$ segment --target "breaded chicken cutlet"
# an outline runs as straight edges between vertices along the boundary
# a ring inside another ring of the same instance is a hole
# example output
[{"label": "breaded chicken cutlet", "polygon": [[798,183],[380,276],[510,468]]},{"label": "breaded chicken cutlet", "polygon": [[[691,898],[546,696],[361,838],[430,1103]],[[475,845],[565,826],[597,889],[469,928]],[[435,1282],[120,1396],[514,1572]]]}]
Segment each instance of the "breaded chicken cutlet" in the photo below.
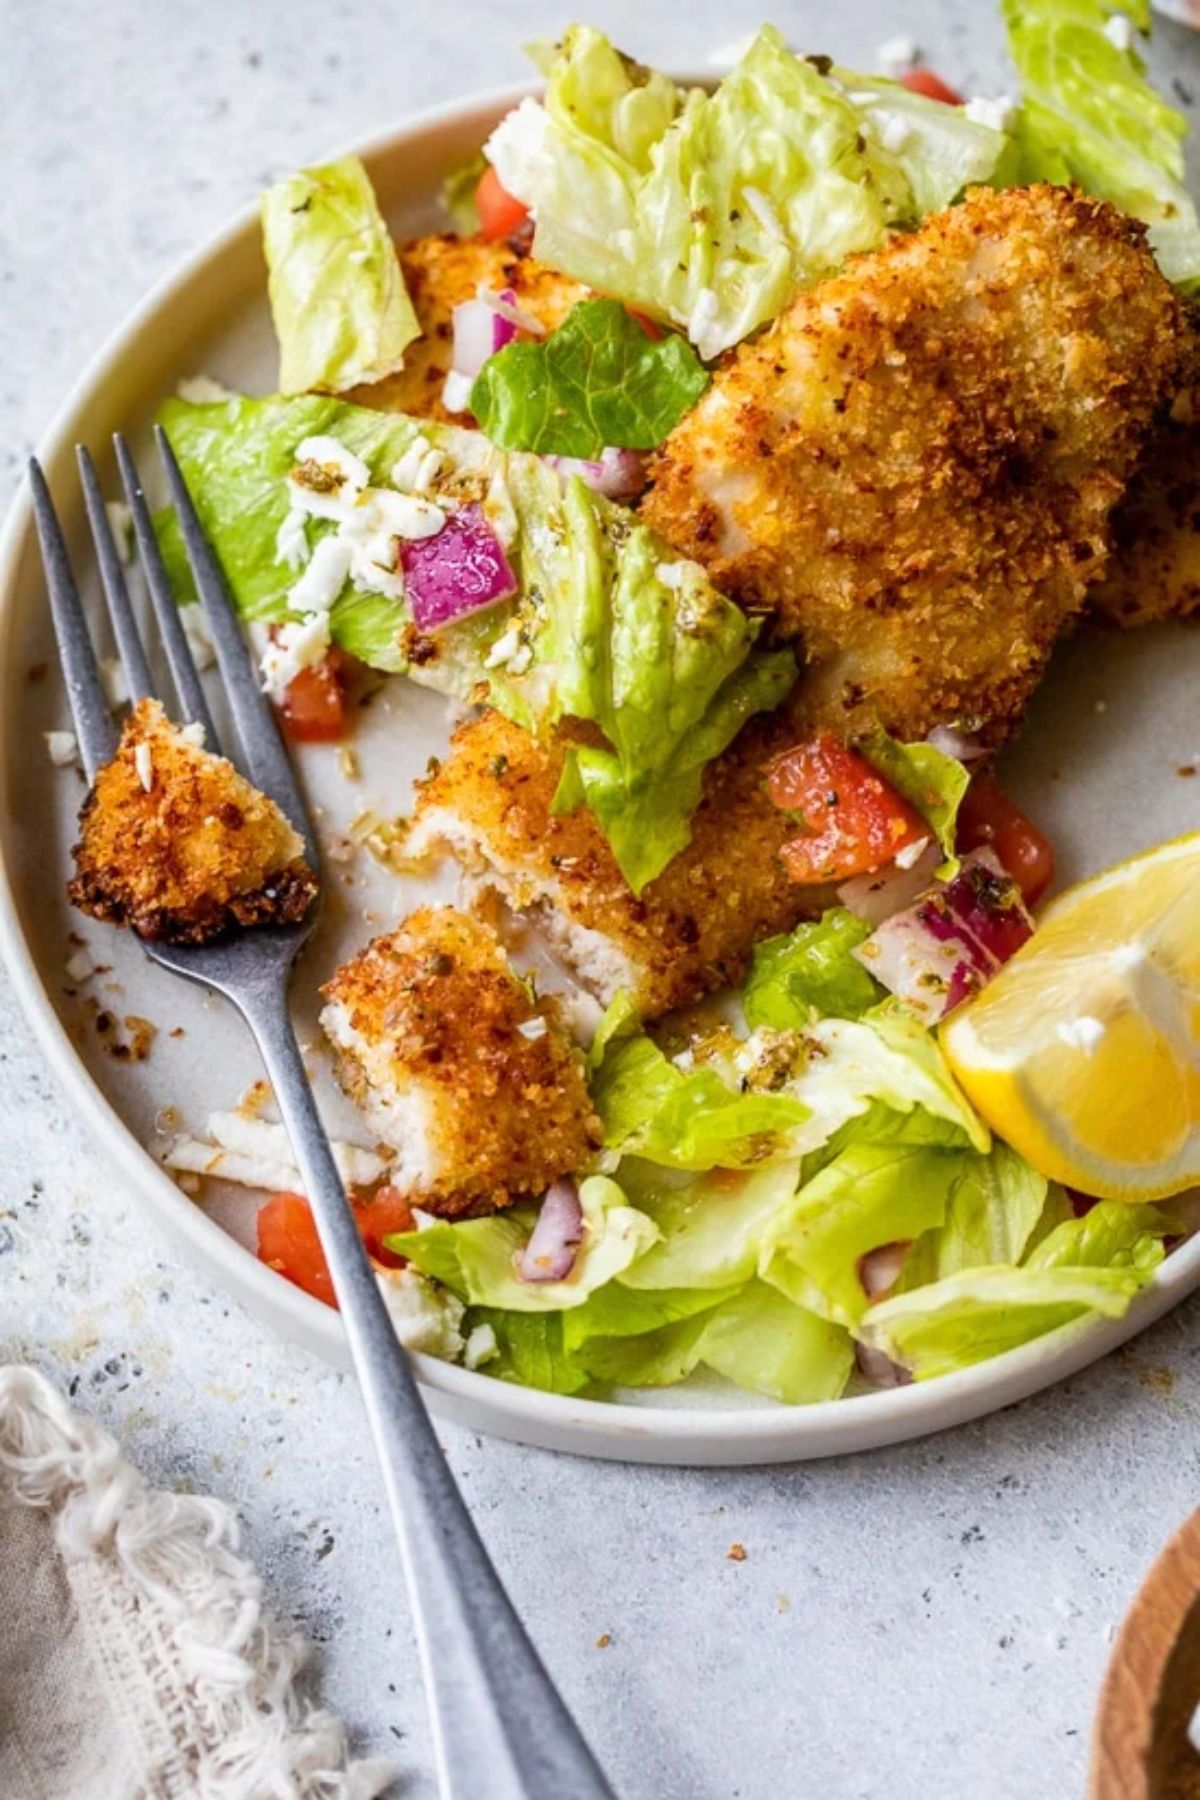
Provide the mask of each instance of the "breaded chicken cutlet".
[{"label": "breaded chicken cutlet", "polygon": [[600,1127],[587,1092],[582,1056],[571,1041],[552,997],[538,1002],[510,967],[495,931],[480,919],[448,907],[421,909],[345,963],[326,986],[322,1025],[338,1053],[339,1079],[377,1135],[396,1152],[390,1181],[423,1209],[450,1218],[483,1214],[544,1193],[553,1181],[582,1167],[600,1141]]},{"label": "breaded chicken cutlet", "polygon": [[443,400],[443,388],[452,364],[453,307],[475,298],[480,287],[491,293],[510,289],[520,310],[549,332],[559,326],[577,301],[587,297],[589,290],[504,243],[446,233],[417,238],[399,248],[399,256],[408,291],[423,333],[404,352],[404,368],[378,382],[358,387],[343,396],[356,404],[446,422],[474,425],[470,415],[448,411]]},{"label": "breaded chicken cutlet", "polygon": [[770,615],[777,635],[800,638],[809,663],[799,695],[806,724],[851,732],[877,718],[898,735],[915,739],[942,722],[969,722],[997,743],[1010,735],[1058,637],[1078,613],[1108,554],[1110,516],[1133,473],[1148,433],[1177,389],[1192,336],[1186,310],[1153,261],[1141,226],[1113,208],[1066,189],[1043,186],[999,192],[983,189],[800,295],[770,328],[729,355],[706,394],[657,453],[642,516],[749,610]]},{"label": "breaded chicken cutlet", "polygon": [[1112,520],[1113,549],[1104,577],[1088,595],[1089,605],[1117,624],[1128,627],[1189,616],[1200,607],[1200,367],[1174,401],[1168,421],[1148,442],[1141,464]]},{"label": "breaded chicken cutlet", "polygon": [[74,848],[76,872],[67,889],[73,905],[96,918],[133,928],[148,939],[199,944],[237,927],[297,922],[305,916],[317,892],[317,879],[305,861],[303,841],[274,802],[253,787],[228,760],[201,748],[190,729],[171,724],[158,700],[142,699],[129,713],[114,757],[98,773],[80,814],[81,840]]},{"label": "breaded chicken cutlet", "polygon": [[585,809],[559,816],[550,810],[562,767],[561,751],[491,710],[457,728],[447,757],[420,786],[418,805],[406,847],[415,857],[441,846],[454,852],[467,870],[533,921],[553,954],[605,1005],[623,988],[633,994],[645,1017],[655,1017],[742,977],[755,944],[832,905],[832,890],[796,886],[778,858],[781,845],[796,834],[796,823],[771,802],[763,780],[770,758],[795,740],[785,719],[753,720],[707,772],[702,798],[692,818],[692,841],[641,894],[632,894],[593,815]]}]

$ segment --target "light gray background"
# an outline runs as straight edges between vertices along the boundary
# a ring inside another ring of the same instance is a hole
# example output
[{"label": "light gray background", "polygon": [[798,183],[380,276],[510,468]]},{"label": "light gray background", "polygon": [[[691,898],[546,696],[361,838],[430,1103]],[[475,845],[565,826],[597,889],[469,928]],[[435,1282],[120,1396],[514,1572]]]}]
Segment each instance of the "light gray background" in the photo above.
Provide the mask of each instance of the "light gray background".
[{"label": "light gray background", "polygon": [[[1113,1628],[1156,1550],[1197,1499],[1200,1303],[1193,1302],[1107,1364],[1013,1411],[922,1445],[835,1463],[761,1473],[660,1471],[564,1459],[446,1430],[447,1450],[506,1580],[626,1800],[794,1800],[800,1796],[1032,1800],[1080,1793],[1093,1703]],[[0,501],[79,369],[153,280],[271,178],[427,104],[524,75],[520,41],[558,28],[567,16],[540,2],[366,5],[365,0],[42,0],[0,0]],[[414,1655],[357,1404],[346,1382],[275,1339],[166,1252],[69,1116],[7,991],[0,982],[0,1358],[27,1357],[73,1390],[156,1481],[219,1493],[236,1505],[276,1603],[317,1640],[326,1695],[368,1750],[396,1755],[410,1800],[434,1794]],[[870,67],[880,40],[904,31],[968,91],[997,92],[1004,84],[992,8],[958,0],[907,0],[907,4],[780,7],[773,16],[797,44]],[[597,0],[588,13],[642,57],[690,67],[757,21],[728,0],[668,8]],[[1182,31],[1162,26],[1156,61],[1178,81],[1200,84],[1200,47]]]}]

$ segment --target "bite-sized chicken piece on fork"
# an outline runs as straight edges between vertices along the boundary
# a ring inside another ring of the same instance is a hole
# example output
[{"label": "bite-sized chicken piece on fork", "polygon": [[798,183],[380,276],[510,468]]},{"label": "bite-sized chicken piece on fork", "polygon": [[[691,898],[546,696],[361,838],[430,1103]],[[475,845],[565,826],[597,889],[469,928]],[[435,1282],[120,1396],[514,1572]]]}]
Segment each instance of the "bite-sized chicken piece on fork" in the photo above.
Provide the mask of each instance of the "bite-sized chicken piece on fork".
[{"label": "bite-sized chicken piece on fork", "polygon": [[1156,267],[1142,227],[1112,207],[1061,187],[1040,186],[999,192],[983,189],[799,296],[772,326],[728,356],[705,395],[658,452],[643,516],[747,608],[770,616],[775,634],[800,640],[809,665],[799,691],[799,715],[811,725],[852,732],[876,720],[908,739],[946,722],[967,722],[996,744],[1011,734],[1056,642],[1081,609],[1110,552],[1111,516],[1133,474],[1149,432],[1171,404],[1194,346],[1188,311]]}]

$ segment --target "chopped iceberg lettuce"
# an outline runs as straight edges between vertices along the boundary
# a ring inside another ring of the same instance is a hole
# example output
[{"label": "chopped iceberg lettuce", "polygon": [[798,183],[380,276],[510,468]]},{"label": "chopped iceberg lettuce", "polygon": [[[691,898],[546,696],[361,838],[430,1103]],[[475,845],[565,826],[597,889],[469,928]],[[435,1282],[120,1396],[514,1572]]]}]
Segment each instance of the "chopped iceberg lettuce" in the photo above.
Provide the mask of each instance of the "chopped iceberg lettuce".
[{"label": "chopped iceberg lettuce", "polygon": [[879,773],[926,819],[946,860],[937,873],[947,878],[956,871],[955,834],[958,812],[971,780],[966,765],[927,742],[903,743],[880,729],[858,744],[858,748]]},{"label": "chopped iceberg lettuce", "polygon": [[[491,703],[529,729],[543,733],[568,716],[596,723],[606,743],[572,748],[557,803],[564,810],[583,802],[593,810],[629,883],[639,891],[687,843],[706,765],[727,746],[748,716],[780,702],[796,678],[791,651],[755,652],[758,624],[715,590],[697,564],[681,561],[635,516],[531,454],[502,452],[480,432],[384,413],[321,396],[198,404],[169,400],[159,413],[243,617],[278,621],[294,615],[298,569],[291,553],[297,452],[307,443],[331,445],[380,509],[380,551],[391,567],[353,563],[329,615],[333,640],[366,662],[463,698],[476,697],[484,683]],[[417,514],[466,503],[479,505],[517,572],[519,595],[461,618],[419,642],[418,655],[386,520],[406,499]],[[164,550],[181,599],[191,591],[177,528],[169,513],[162,523]],[[295,547],[309,557],[335,526],[333,516],[304,516]],[[420,494],[396,493],[396,480],[422,482]]]},{"label": "chopped iceberg lettuce", "polygon": [[928,1284],[973,1267],[1020,1263],[1036,1232],[1070,1217],[1069,1204],[1061,1188],[1051,1185],[1006,1144],[996,1140],[989,1156],[965,1158],[950,1194],[943,1223],[919,1237],[906,1258],[898,1284],[901,1291]]},{"label": "chopped iceberg lettuce", "polygon": [[302,170],[266,190],[262,200],[263,243],[269,274],[269,295],[280,351],[280,391],[286,395],[316,391],[336,393],[379,379],[402,367],[404,350],[421,332],[405,283],[397,254],[361,160],[352,156],[324,166]]},{"label": "chopped iceberg lettuce", "polygon": [[1120,1317],[1163,1259],[1163,1239],[1174,1227],[1156,1208],[1104,1201],[1082,1218],[1060,1223],[1020,1265],[973,1266],[931,1284],[896,1294],[870,1308],[856,1328],[861,1339],[910,1371],[917,1380],[954,1372],[1041,1336],[1090,1312],[1109,1317]]},{"label": "chopped iceberg lettuce", "polygon": [[688,1178],[635,1159],[625,1159],[620,1168],[620,1181],[631,1202],[654,1221],[660,1234],[653,1247],[625,1272],[622,1285],[640,1290],[711,1290],[750,1280],[759,1265],[762,1245],[780,1215],[792,1204],[800,1177],[798,1160],[778,1162],[758,1169],[735,1172],[722,1167]]},{"label": "chopped iceberg lettuce", "polygon": [[487,359],[472,388],[469,406],[480,426],[494,442],[506,448],[582,459],[597,458],[607,446],[650,451],[658,446],[705,390],[711,379],[685,338],[671,332],[653,339],[618,301],[599,298],[577,302],[560,327],[543,340],[515,341]]},{"label": "chopped iceberg lettuce", "polygon": [[1200,282],[1200,219],[1184,183],[1183,143],[1188,133],[1187,120],[1154,91],[1133,42],[1133,32],[1150,30],[1149,0],[1131,0],[1119,7],[1110,0],[1001,0],[1010,53],[1020,78],[1021,104],[1013,129],[1018,151],[1013,180],[1073,183],[1146,222],[1162,269],[1169,279],[1191,290]]},{"label": "chopped iceberg lettuce", "polygon": [[742,999],[743,1016],[751,1029],[763,1026],[778,1030],[801,1029],[817,1018],[829,1015],[854,1019],[878,1004],[884,992],[851,953],[870,936],[872,927],[843,907],[828,909],[820,920],[802,924],[791,933],[767,939],[756,948]]},{"label": "chopped iceberg lettuce", "polygon": [[535,250],[542,260],[588,285],[682,327],[707,361],[780,312],[799,285],[837,270],[849,254],[877,245],[892,226],[914,224],[931,208],[947,204],[971,182],[989,180],[1005,146],[1004,134],[881,81],[865,81],[793,55],[775,28],[764,26],[745,55],[712,95],[683,89],[620,56],[600,32],[573,25],[558,46],[538,55],[548,81],[544,104],[527,98],[494,131],[485,149],[505,188],[529,206],[535,221]]},{"label": "chopped iceberg lettuce", "polygon": [[456,1223],[432,1219],[417,1229],[387,1238],[386,1248],[406,1258],[417,1270],[438,1280],[467,1303],[524,1312],[557,1312],[581,1304],[599,1287],[624,1271],[656,1241],[659,1230],[648,1217],[627,1204],[622,1190],[604,1175],[583,1179],[578,1190],[584,1219],[583,1239],[570,1274],[558,1281],[524,1282],[516,1274],[515,1257],[529,1240],[534,1220],[528,1208]]}]

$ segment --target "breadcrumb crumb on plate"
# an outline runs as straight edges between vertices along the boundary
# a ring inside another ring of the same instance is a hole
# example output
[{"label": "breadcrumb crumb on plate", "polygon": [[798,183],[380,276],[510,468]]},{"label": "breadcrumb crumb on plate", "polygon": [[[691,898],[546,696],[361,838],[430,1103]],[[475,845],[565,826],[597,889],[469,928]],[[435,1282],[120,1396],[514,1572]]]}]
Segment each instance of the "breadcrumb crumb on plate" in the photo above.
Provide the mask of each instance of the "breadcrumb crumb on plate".
[{"label": "breadcrumb crumb on plate", "polygon": [[304,861],[302,840],[275,803],[259,792],[224,758],[207,752],[196,743],[190,729],[172,725],[158,700],[142,699],[128,717],[114,758],[98,774],[80,815],[81,839],[74,851],[76,873],[67,890],[74,906],[96,918],[133,928],[147,938],[202,943],[233,927],[296,922],[304,917],[317,893],[317,880]]},{"label": "breadcrumb crumb on plate", "polygon": [[[429,1212],[449,1217],[487,1213],[542,1192],[555,1180],[582,1167],[599,1142],[600,1129],[587,1092],[581,1054],[570,1039],[552,998],[538,1002],[509,965],[496,932],[481,920],[450,907],[422,908],[343,965],[326,986],[322,1025],[340,1055],[339,1077],[375,1134],[396,1153],[390,1182]],[[537,1019],[546,1027],[535,1036],[526,1028]]]}]

